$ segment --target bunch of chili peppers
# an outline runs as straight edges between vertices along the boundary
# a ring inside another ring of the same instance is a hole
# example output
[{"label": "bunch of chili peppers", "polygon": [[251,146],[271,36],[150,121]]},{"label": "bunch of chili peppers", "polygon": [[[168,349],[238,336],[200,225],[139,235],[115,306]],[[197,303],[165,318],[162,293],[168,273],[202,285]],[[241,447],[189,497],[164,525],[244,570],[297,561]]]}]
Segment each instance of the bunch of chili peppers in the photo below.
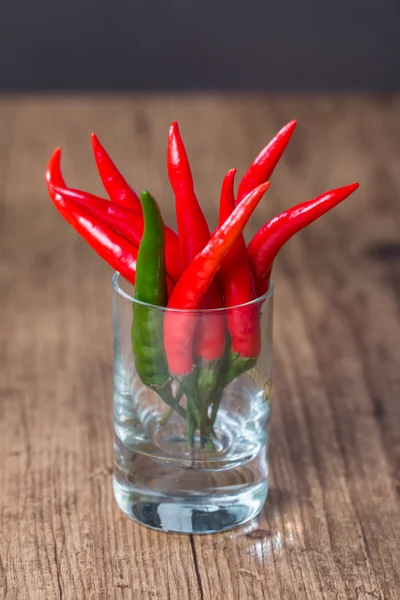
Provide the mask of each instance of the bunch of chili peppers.
[{"label": "bunch of chili peppers", "polygon": [[[214,447],[214,426],[224,389],[234,379],[255,366],[261,349],[260,304],[251,302],[267,292],[274,259],[282,246],[295,234],[342,201],[358,188],[358,183],[335,189],[293,207],[269,220],[246,246],[242,233],[251,214],[270,185],[269,180],[295,129],[296,122],[292,121],[283,127],[258,155],[242,178],[235,195],[235,168],[229,171],[223,180],[220,198],[219,227],[211,233],[197,198],[187,154],[176,121],[169,129],[167,161],[169,178],[175,197],[177,221],[177,234],[164,224],[157,202],[147,191],[138,196],[128,184],[94,134],[92,138],[93,151],[98,170],[109,200],[66,186],[60,169],[61,149],[55,150],[47,166],[46,179],[49,194],[59,212],[104,260],[135,286],[135,299],[141,302],[133,302],[132,341],[136,370],[142,382],[157,393],[169,407],[163,423],[175,412],[186,419],[189,445],[194,446],[195,432],[199,431],[201,446]],[[148,304],[179,310],[157,311]],[[227,312],[215,309],[230,308]],[[210,312],[196,312],[205,309]]]}]

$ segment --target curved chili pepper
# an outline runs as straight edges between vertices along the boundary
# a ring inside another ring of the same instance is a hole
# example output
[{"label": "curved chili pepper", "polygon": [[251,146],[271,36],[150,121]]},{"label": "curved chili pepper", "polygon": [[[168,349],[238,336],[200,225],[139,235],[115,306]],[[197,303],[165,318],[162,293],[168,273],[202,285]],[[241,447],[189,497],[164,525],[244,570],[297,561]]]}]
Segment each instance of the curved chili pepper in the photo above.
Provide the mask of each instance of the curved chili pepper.
[{"label": "curved chili pepper", "polygon": [[[254,209],[269,186],[268,181],[255,189],[238,205],[224,224],[217,229],[204,249],[197,255],[181,277],[174,289],[168,303],[168,307],[182,310],[193,311],[200,309],[207,291],[221,264],[224,257],[233,245],[243,229]],[[173,375],[178,376],[190,373],[193,368],[193,333],[197,323],[196,314],[188,312],[183,312],[167,311],[164,323],[164,343],[170,371]]]},{"label": "curved chili pepper", "polygon": [[[223,282],[226,307],[247,304],[257,297],[251,263],[246,251],[246,245],[242,234],[223,261],[221,271]],[[240,182],[236,199],[236,205],[254,188],[270,178],[292,135],[296,126],[294,119],[284,126],[259,154],[247,171]],[[261,344],[259,314],[259,306],[251,305],[246,308],[229,311],[227,315],[228,327],[230,333],[234,360],[238,362],[237,354],[244,358],[254,358],[258,356]],[[225,178],[221,192],[219,223],[225,221],[235,206],[234,193],[234,178],[236,171],[231,169]]]},{"label": "curved chili pepper", "polygon": [[55,191],[54,184],[65,186],[60,167],[61,149],[57,148],[50,159],[46,171],[46,181],[50,197],[58,210],[61,214],[99,255],[130,282],[135,284],[137,248],[118,233],[87,213],[72,204],[67,204],[63,197]]},{"label": "curved chili pepper", "polygon": [[252,189],[269,179],[290,140],[296,126],[297,122],[293,120],[284,126],[258,155],[242,178],[238,188],[236,203],[240,202]]},{"label": "curved chili pepper", "polygon": [[178,123],[174,122],[169,128],[167,163],[169,178],[175,197],[177,224],[180,249],[180,254],[182,270],[186,269],[195,256],[203,249],[210,239],[210,233],[208,225],[195,194],[192,175],[187,155],[179,130]]},{"label": "curved chili pepper", "polygon": [[[115,229],[135,245],[139,246],[142,238],[144,222],[143,215],[132,211],[109,201],[86,192],[61,186],[55,186],[55,191],[68,201],[73,202],[78,206],[107,225]],[[172,280],[176,282],[179,278],[181,274],[179,258],[179,246],[177,236],[173,230],[165,225],[165,257],[167,273]]]},{"label": "curved chili pepper", "polygon": [[91,138],[94,156],[100,177],[105,188],[112,202],[119,205],[137,212],[141,213],[141,204],[138,196],[126,181],[115,165],[110,157],[94,133],[92,133]]},{"label": "curved chili pepper", "polygon": [[158,205],[149,193],[145,191],[141,195],[141,202],[144,220],[144,229],[138,253],[136,269],[135,299],[141,302],[133,302],[132,341],[136,370],[139,377],[144,384],[157,392],[160,397],[170,406],[174,407],[181,416],[186,417],[186,411],[174,402],[171,386],[172,381],[170,376],[163,346],[162,331],[163,312],[154,308],[154,306],[165,306],[167,297],[165,259],[165,242],[164,225]]},{"label": "curved chili pepper", "polygon": [[[182,270],[186,269],[198,253],[202,251],[210,239],[210,233],[208,225],[195,194],[192,175],[186,151],[182,140],[177,122],[173,122],[169,130],[167,163],[170,182],[175,195],[176,210],[181,264]],[[213,320],[211,328],[209,319],[203,328],[200,320],[196,338],[196,355],[208,361],[215,361],[223,355],[225,341],[225,323],[223,315],[219,314],[208,318]],[[214,281],[204,299],[204,308],[211,309],[220,308],[224,305],[218,282]]]},{"label": "curved chili pepper", "polygon": [[[246,245],[242,234],[222,261],[221,272],[224,289],[225,304],[227,308],[247,304],[256,298],[256,292],[251,263],[246,250]],[[228,328],[230,334],[232,350],[243,357],[252,358],[259,356],[261,342],[259,310],[257,305],[252,304],[248,306],[229,310],[226,315]],[[221,191],[219,218],[219,224],[222,225],[234,210],[235,203],[234,196],[234,179],[237,169],[232,169],[227,174],[224,179]]]},{"label": "curved chili pepper", "polygon": [[256,281],[258,295],[264,294],[268,288],[270,275],[274,259],[281,248],[293,235],[311,223],[348,197],[359,187],[359,183],[354,183],[350,185],[328,191],[313,199],[299,204],[279,214],[265,224],[253,238],[248,246],[248,252],[253,265]]}]

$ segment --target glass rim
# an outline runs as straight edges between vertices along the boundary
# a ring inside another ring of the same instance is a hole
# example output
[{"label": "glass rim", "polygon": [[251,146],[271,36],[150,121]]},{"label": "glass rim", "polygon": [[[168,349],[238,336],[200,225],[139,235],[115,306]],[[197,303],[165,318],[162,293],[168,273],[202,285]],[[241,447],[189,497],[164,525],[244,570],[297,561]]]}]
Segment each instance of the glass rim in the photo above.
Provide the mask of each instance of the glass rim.
[{"label": "glass rim", "polygon": [[211,314],[230,311],[236,309],[240,309],[258,304],[263,302],[269,298],[272,297],[274,289],[274,283],[272,279],[270,279],[268,289],[262,296],[243,304],[233,306],[209,309],[187,309],[171,308],[163,306],[155,305],[138,300],[131,296],[120,286],[119,282],[120,278],[125,281],[127,281],[118,271],[114,271],[112,278],[112,285],[113,289],[118,295],[131,302],[144,306],[166,312],[166,311],[170,312],[194,314]]}]

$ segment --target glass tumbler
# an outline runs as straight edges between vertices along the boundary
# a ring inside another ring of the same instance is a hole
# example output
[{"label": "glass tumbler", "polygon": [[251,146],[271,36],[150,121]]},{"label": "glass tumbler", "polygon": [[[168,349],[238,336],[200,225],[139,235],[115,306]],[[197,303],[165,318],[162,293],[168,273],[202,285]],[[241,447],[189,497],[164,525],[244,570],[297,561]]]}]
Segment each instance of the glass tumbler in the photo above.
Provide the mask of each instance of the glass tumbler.
[{"label": "glass tumbler", "polygon": [[[240,525],[256,516],[263,507],[268,492],[268,466],[267,459],[272,379],[272,356],[273,286],[259,299],[241,306],[216,310],[182,311],[148,305],[134,300],[134,288],[116,272],[113,277],[114,379],[114,495],[119,506],[126,515],[143,525],[162,531],[202,534],[217,532]],[[170,373],[168,366],[174,351],[164,325],[168,317],[170,326],[167,331],[191,331],[182,347],[175,348],[178,354],[187,353],[193,363],[190,373]],[[134,304],[141,304],[140,318],[152,323],[147,336],[139,345],[132,341],[138,315]],[[215,351],[221,330],[226,332],[217,356],[199,356],[199,336],[206,340],[206,353]],[[142,370],[149,362],[151,377],[144,377]]]}]

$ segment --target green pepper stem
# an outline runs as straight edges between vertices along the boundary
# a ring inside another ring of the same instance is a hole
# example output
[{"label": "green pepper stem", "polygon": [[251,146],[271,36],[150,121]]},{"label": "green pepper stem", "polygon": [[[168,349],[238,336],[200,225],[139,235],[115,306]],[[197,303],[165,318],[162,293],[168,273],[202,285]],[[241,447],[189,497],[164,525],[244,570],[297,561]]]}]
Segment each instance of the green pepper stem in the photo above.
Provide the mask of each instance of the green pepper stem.
[{"label": "green pepper stem", "polygon": [[195,420],[195,424],[199,425],[201,420],[201,416],[199,408],[194,396],[193,396],[191,392],[189,392],[187,388],[186,391],[187,402],[188,412],[191,412]]},{"label": "green pepper stem", "polygon": [[155,388],[158,394],[169,407],[174,410],[181,416],[185,419],[187,418],[187,411],[177,403],[172,394],[171,387],[169,386],[165,388],[159,387]]},{"label": "green pepper stem", "polygon": [[[179,385],[174,401],[175,405],[180,407],[180,401],[184,393],[184,386],[182,382]],[[161,420],[160,422],[162,426],[165,426],[171,417],[174,412],[176,411],[176,407],[175,406],[170,408]],[[183,407],[182,410],[184,410]]]},{"label": "green pepper stem", "polygon": [[163,426],[165,426],[175,411],[175,409],[171,407],[164,416],[159,423]]},{"label": "green pepper stem", "polygon": [[214,427],[217,416],[217,415],[222,399],[223,386],[218,386],[215,391],[213,395],[212,405],[211,416],[210,415],[211,426]]},{"label": "green pepper stem", "polygon": [[189,403],[188,406],[187,417],[188,437],[188,441],[189,447],[193,448],[194,446],[196,423],[192,410],[189,407]]}]

